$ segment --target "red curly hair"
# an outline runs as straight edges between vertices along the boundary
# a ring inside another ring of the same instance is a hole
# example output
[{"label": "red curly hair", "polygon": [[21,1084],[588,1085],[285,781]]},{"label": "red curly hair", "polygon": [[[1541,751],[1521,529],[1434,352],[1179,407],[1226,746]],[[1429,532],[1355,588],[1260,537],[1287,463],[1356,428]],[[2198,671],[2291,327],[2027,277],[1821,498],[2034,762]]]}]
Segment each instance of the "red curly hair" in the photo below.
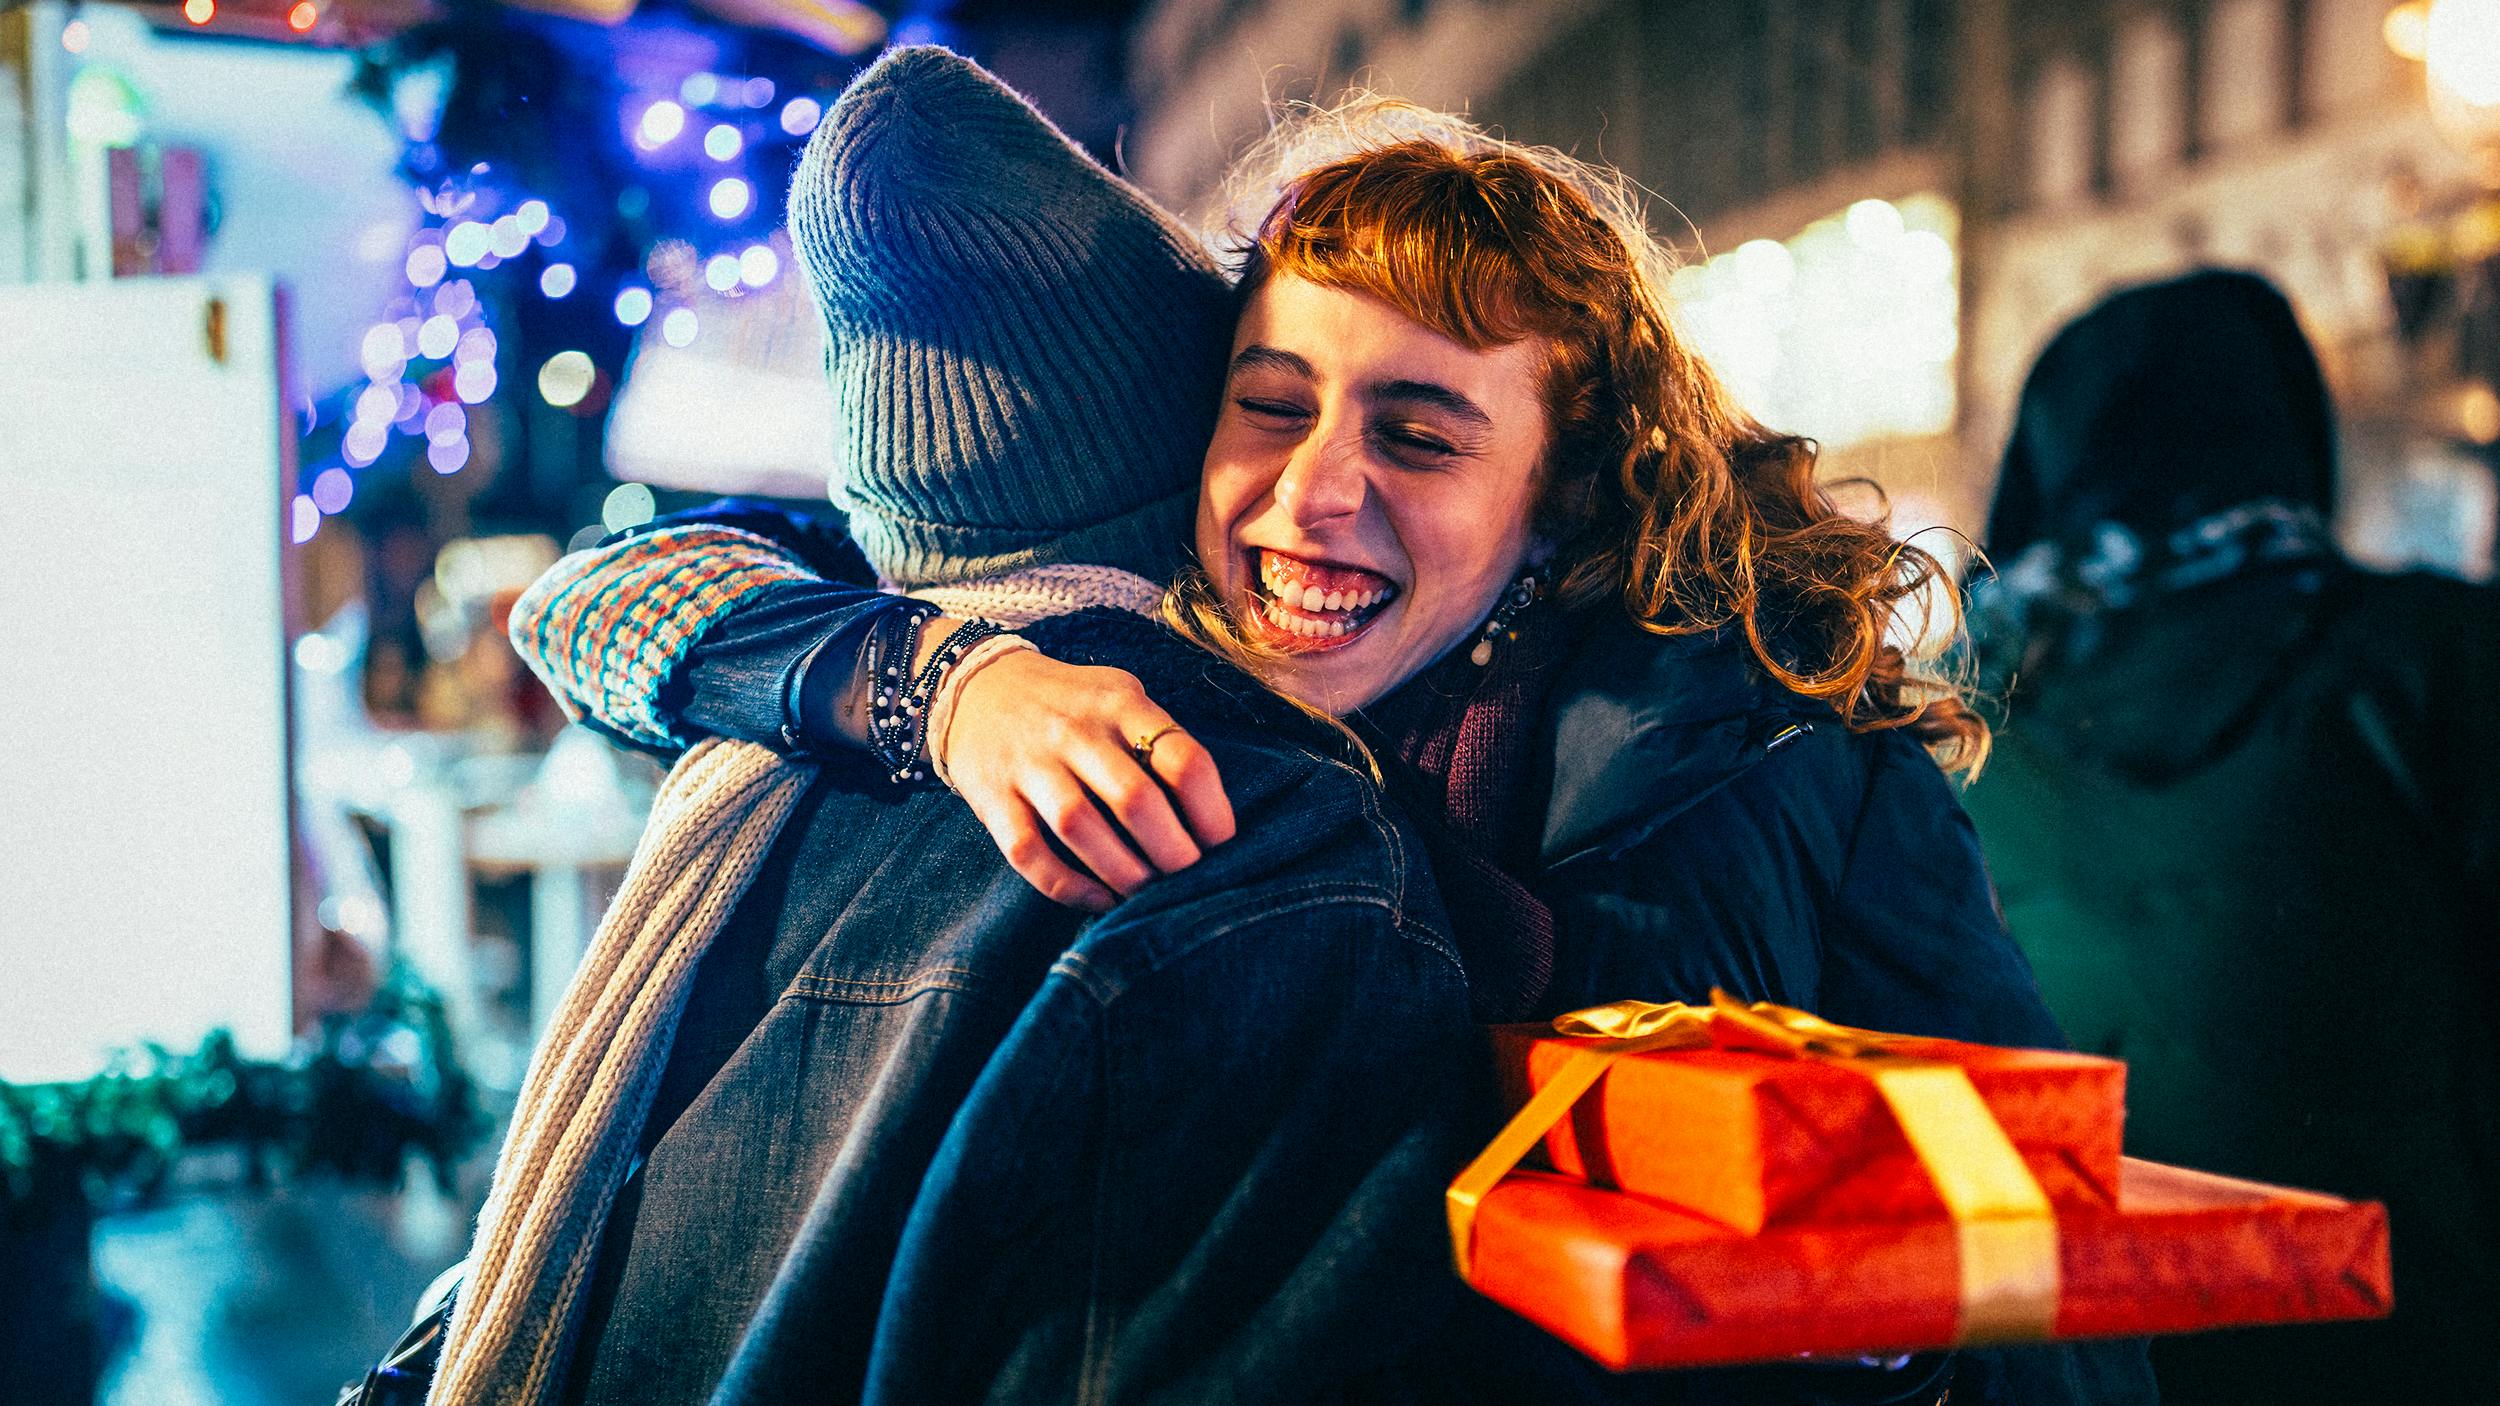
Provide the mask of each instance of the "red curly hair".
[{"label": "red curly hair", "polygon": [[[1892,537],[1887,524],[1844,515],[1816,482],[1816,445],[1766,428],[1738,407],[1710,367],[1677,335],[1660,294],[1669,265],[1618,178],[1555,152],[1502,142],[1461,119],[1369,98],[1280,128],[1246,166],[1292,170],[1243,243],[1244,293],[1279,274],[1376,297],[1444,336],[1479,351],[1537,337],[1547,345],[1544,392],[1550,435],[1539,497],[1539,529],[1557,545],[1558,592],[1568,605],[1616,597],[1642,627],[1665,636],[1737,628],[1761,668],[1789,690],[1827,702],[1851,730],[1911,729],[1948,770],[1976,769],[1988,750],[1989,730],[1951,681],[1914,672],[1898,638],[1924,638],[1930,610],[1956,610],[1950,579],[1933,555]],[[1352,152],[1313,162],[1314,146]]]}]

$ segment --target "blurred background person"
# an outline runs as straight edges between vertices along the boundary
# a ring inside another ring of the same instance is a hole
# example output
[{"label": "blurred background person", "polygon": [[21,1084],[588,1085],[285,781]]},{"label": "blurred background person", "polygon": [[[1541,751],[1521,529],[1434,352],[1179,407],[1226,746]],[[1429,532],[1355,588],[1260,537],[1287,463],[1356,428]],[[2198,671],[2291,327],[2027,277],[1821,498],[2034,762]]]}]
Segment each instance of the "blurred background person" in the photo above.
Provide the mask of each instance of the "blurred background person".
[{"label": "blurred background person", "polygon": [[2006,918],[2076,1046],[2128,1060],[2130,1154],[2388,1202],[2396,1251],[2397,1309],[2393,1320],[2272,1335],[2222,1333],[2157,1341],[2154,1358],[2169,1402],[2486,1401],[2500,1396],[2500,1285],[2500,1054],[2490,1040],[2500,960],[2489,929],[2500,891],[2500,749],[2489,724],[2500,673],[2500,592],[2424,573],[2376,575],[2349,564],[2326,531],[2337,493],[2335,419],[2316,359],[2283,295],[2253,274],[2202,272],[2114,294],[2052,339],[2027,379],[1985,532],[1997,574],[1975,592],[1974,627],[1987,684],[2006,708],[1993,759],[1966,799],[1992,861]]}]

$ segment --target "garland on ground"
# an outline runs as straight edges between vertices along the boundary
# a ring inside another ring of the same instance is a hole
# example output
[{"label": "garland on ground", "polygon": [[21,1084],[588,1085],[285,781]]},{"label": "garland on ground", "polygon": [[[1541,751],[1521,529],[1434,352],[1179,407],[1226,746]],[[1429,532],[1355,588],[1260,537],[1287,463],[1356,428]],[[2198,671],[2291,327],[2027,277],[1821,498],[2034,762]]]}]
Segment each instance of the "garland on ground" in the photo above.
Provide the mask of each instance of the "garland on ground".
[{"label": "garland on ground", "polygon": [[362,1014],[327,1017],[280,1063],[242,1059],[229,1033],[214,1031],[195,1054],[177,1056],[154,1044],[116,1054],[94,1078],[66,1083],[0,1086],[0,1219],[17,1206],[77,1192],[105,1207],[143,1202],[160,1190],[187,1149],[222,1144],[239,1146],[255,1183],[276,1172],[327,1171],[352,1180],[396,1185],[412,1152],[424,1156],[439,1184],[449,1189],[460,1161],[477,1146],[487,1129],[474,1083],[459,1064],[439,996],[404,969],[392,972]]}]

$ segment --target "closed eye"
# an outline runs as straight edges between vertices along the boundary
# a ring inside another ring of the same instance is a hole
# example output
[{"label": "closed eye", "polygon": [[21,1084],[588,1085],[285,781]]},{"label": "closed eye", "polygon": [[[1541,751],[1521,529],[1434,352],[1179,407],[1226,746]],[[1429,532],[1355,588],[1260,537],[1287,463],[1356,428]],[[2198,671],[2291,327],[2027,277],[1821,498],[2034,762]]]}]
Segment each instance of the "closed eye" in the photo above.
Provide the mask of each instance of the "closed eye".
[{"label": "closed eye", "polygon": [[1436,435],[1412,426],[1394,424],[1376,427],[1374,433],[1383,453],[1393,461],[1407,468],[1426,469],[1443,467],[1463,452],[1457,446]]},{"label": "closed eye", "polygon": [[1384,432],[1384,437],[1391,443],[1400,447],[1436,454],[1449,454],[1457,452],[1455,447],[1435,437],[1410,431],[1393,430]]},{"label": "closed eye", "polygon": [[1309,418],[1309,413],[1300,406],[1285,402],[1253,397],[1240,397],[1233,402],[1242,413],[1254,419],[1273,426],[1296,424]]}]

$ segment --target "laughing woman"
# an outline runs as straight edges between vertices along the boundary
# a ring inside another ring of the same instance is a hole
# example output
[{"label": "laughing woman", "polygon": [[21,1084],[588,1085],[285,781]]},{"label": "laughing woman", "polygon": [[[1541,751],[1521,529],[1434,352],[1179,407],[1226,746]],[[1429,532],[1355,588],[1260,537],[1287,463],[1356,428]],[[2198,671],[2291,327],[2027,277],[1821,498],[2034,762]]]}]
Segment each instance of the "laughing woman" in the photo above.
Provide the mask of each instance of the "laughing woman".
[{"label": "laughing woman", "polygon": [[[1945,776],[1985,753],[1986,728],[1946,686],[1914,676],[1895,644],[1940,573],[1928,556],[1833,508],[1815,485],[1813,445],[1750,420],[1676,333],[1660,295],[1667,263],[1611,174],[1487,137],[1462,120],[1374,101],[1281,128],[1246,165],[1242,188],[1263,191],[1242,242],[1242,310],[1196,509],[1196,561],[1166,602],[1174,624],[1364,739],[1409,812],[1426,825],[1482,1017],[1515,1020],[1622,997],[1703,1000],[1714,986],[1858,1025],[2008,1044],[2062,1043],[1996,913],[1976,841]],[[566,560],[522,602],[514,640],[559,694],[611,732],[665,749],[708,731],[807,750],[896,745],[867,735],[858,641],[889,598],[853,576],[839,537],[768,511],[722,506]],[[1102,907],[1229,836],[1232,822],[1210,762],[1125,673],[1055,663],[1008,638],[986,642],[954,664],[927,729],[925,764],[970,803],[1022,874],[1061,901]],[[1966,1354],[1933,1372],[1888,1373],[1863,1399],[2051,1402],[2149,1399],[2140,1349],[2117,1347]],[[1499,1399],[1505,1369],[1551,1384],[1551,1348],[1488,1321],[1488,1363],[1468,1387]],[[1651,1389],[1585,1374],[1586,1400]],[[1035,560],[1026,579],[1043,595],[1070,566]],[[908,781],[924,764],[907,738],[893,769]]]}]

